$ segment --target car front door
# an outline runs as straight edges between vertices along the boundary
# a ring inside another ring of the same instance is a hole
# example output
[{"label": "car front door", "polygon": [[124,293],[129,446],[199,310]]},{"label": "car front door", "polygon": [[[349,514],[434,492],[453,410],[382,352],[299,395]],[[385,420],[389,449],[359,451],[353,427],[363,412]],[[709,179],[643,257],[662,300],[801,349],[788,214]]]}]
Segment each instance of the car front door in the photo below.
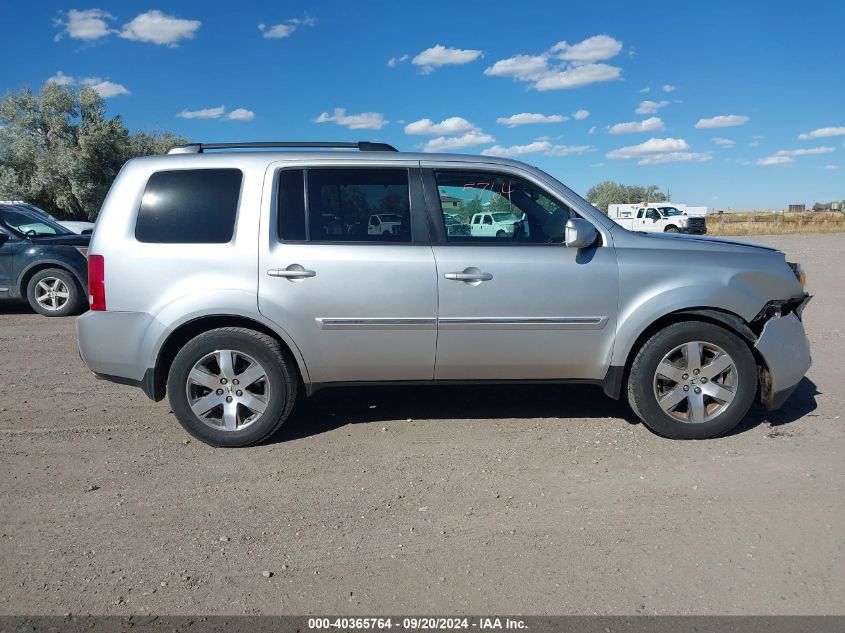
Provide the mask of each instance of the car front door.
[{"label": "car front door", "polygon": [[[287,163],[274,166],[266,180],[259,261],[259,310],[288,334],[303,356],[312,383],[411,380],[431,380],[433,373],[436,342],[437,278],[422,195],[418,163],[393,161],[376,168],[369,160],[364,168],[358,161],[317,168]],[[343,227],[368,226],[375,213],[398,215],[402,221],[393,233],[348,231],[343,235],[334,235],[321,226],[321,218],[339,215]]]},{"label": "car front door", "polygon": [[0,227],[0,297],[8,293],[12,285],[13,253],[15,246],[9,233]]},{"label": "car front door", "polygon": [[[481,171],[474,167],[458,169],[432,164],[423,173],[435,244],[433,248],[438,270],[438,333],[435,378],[446,380],[602,379],[609,365],[616,320],[618,274],[615,251],[602,234],[594,246],[582,249],[567,248],[561,241],[566,220],[578,214],[540,184],[518,170]],[[461,199],[465,216],[481,205],[523,218],[512,233],[500,236],[446,235],[437,191]]]}]

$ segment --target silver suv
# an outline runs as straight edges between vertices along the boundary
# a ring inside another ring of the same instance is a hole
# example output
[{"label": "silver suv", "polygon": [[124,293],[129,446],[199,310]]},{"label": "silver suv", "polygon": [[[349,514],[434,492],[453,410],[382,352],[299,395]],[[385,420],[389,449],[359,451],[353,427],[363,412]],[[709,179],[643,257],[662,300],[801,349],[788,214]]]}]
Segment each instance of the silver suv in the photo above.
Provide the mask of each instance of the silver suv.
[{"label": "silver suv", "polygon": [[[756,397],[768,409],[778,408],[799,383],[812,362],[800,315],[807,302],[801,268],[775,249],[725,240],[674,234],[645,234],[625,230],[546,173],[520,162],[490,157],[400,153],[386,144],[362,143],[193,144],[172,149],[168,155],[129,160],[116,179],[98,217],[89,254],[90,312],[77,319],[82,360],[101,378],[138,386],[154,401],[168,395],[174,414],[189,433],[214,446],[246,446],[267,438],[286,420],[301,390],[309,395],[326,386],[358,384],[541,381],[596,383],[613,399],[624,395],[637,415],[656,433],[673,438],[709,438],[726,432],[743,419]],[[507,219],[509,231],[475,233],[468,226],[479,213]],[[372,231],[372,217],[390,217],[390,231]]]}]

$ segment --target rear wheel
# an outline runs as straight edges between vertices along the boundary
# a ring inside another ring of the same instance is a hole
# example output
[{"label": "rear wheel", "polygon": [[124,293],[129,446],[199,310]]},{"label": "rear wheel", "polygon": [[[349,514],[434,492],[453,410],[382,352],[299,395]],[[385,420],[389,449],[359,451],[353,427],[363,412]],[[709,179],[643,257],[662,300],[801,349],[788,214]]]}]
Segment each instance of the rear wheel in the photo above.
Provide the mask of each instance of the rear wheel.
[{"label": "rear wheel", "polygon": [[628,398],[633,410],[650,429],[663,436],[675,439],[703,439],[721,435],[736,426],[746,415],[753,401],[757,386],[757,369],[755,361],[746,343],[733,333],[710,323],[694,321],[673,324],[652,336],[639,351],[632,364],[628,384]]},{"label": "rear wheel", "polygon": [[82,289],[72,274],[65,270],[56,268],[40,270],[30,279],[27,285],[27,299],[31,307],[37,312],[45,316],[57,317],[70,315],[82,309],[84,298]]},{"label": "rear wheel", "polygon": [[286,421],[296,399],[297,383],[295,368],[276,340],[264,334],[244,328],[220,328],[203,333],[187,343],[174,358],[168,377],[168,394],[172,409],[180,423],[188,432],[207,444],[223,447],[242,447],[258,443],[272,434]]}]

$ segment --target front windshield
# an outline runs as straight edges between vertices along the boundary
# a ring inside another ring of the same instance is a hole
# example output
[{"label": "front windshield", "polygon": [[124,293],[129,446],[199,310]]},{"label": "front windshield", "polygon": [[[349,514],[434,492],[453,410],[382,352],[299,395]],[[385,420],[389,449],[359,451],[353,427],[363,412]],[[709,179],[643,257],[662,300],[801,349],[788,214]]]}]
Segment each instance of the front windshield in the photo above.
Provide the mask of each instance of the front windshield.
[{"label": "front windshield", "polygon": [[661,210],[664,216],[677,216],[685,214],[676,208],[672,207],[662,207]]},{"label": "front windshield", "polygon": [[499,212],[497,213],[493,213],[492,216],[496,222],[513,221],[517,219],[511,213],[503,212]]},{"label": "front windshield", "polygon": [[23,212],[11,210],[5,210],[0,213],[0,223],[6,227],[19,234],[28,237],[35,237],[55,235],[67,235],[72,233],[60,225],[46,218]]},{"label": "front windshield", "polygon": [[391,214],[381,214],[377,216],[383,222],[396,222],[398,223],[402,221],[401,217],[397,215]]}]

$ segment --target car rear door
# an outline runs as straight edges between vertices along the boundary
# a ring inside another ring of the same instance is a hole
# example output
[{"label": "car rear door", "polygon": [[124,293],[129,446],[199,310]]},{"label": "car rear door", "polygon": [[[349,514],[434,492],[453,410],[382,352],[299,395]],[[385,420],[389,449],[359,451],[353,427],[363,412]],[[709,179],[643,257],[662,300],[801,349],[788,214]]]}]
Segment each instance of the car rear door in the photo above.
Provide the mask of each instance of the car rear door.
[{"label": "car rear door", "polygon": [[[266,179],[259,254],[259,310],[288,334],[302,354],[312,383],[409,380],[430,380],[433,375],[436,335],[437,282],[417,162],[401,161],[372,162],[323,159],[318,167],[290,161],[272,166]],[[400,215],[402,224],[392,234],[370,231],[370,219],[377,213]],[[340,217],[341,235],[327,228],[323,217]]]},{"label": "car rear door", "polygon": [[[548,225],[576,215],[569,207],[514,168],[479,169],[475,164],[464,169],[424,162],[424,180],[435,243],[433,247],[438,273],[438,333],[435,379],[448,380],[602,379],[608,368],[615,327],[618,290],[618,272],[615,252],[603,236],[593,248],[573,249],[547,240]],[[498,236],[464,236],[446,235],[439,200],[442,193],[462,199],[463,215],[468,216],[479,206],[490,206],[493,211],[511,212],[516,217],[528,216],[511,234]],[[537,195],[537,199],[527,203],[531,195]]]}]

